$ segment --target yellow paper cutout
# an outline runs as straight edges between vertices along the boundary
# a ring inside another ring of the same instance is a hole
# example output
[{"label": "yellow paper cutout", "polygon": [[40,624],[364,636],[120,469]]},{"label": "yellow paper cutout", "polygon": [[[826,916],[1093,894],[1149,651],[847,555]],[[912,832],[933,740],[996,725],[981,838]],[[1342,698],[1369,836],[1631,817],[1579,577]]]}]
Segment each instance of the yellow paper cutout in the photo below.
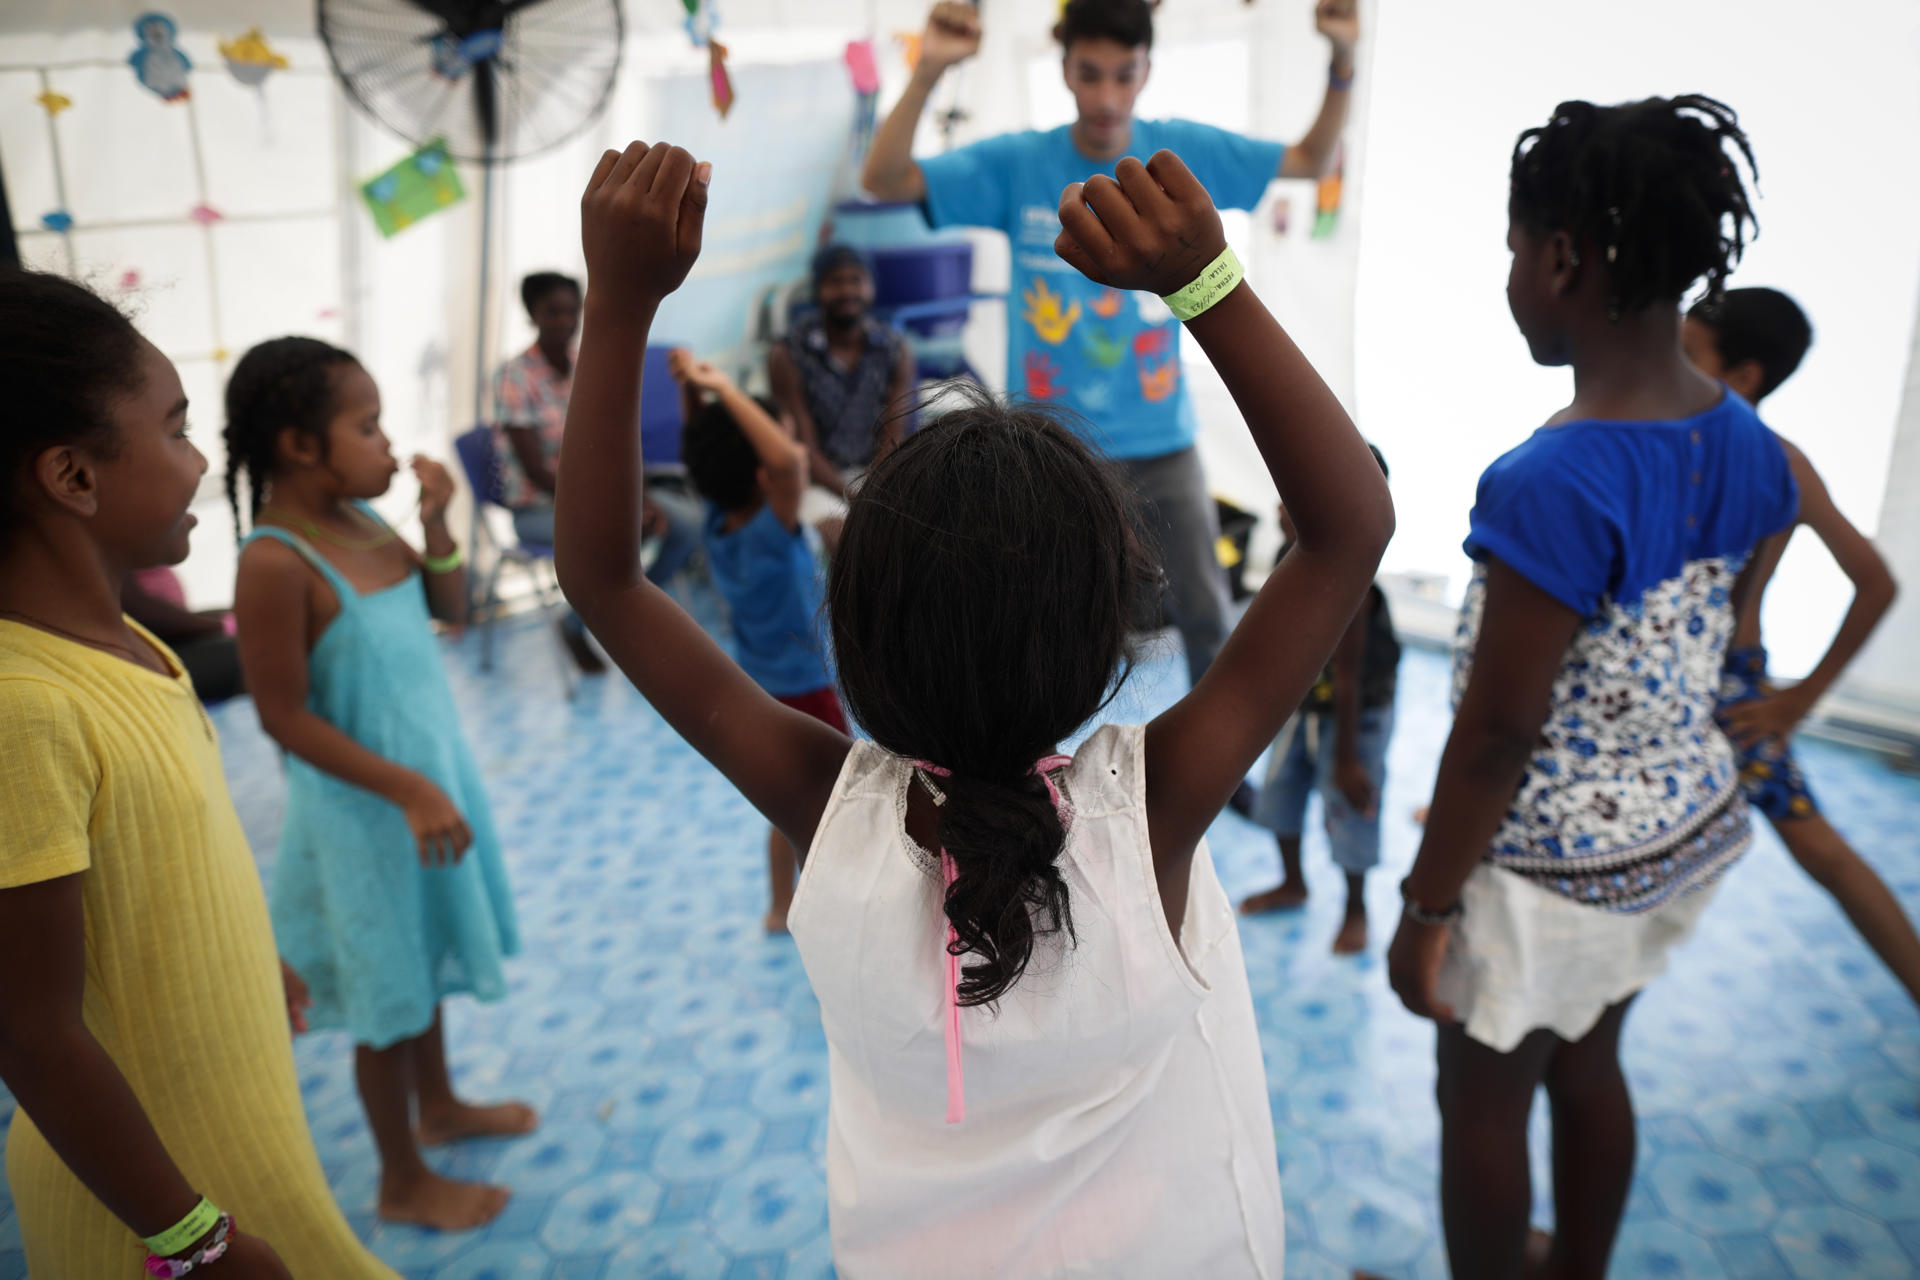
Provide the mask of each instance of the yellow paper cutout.
[{"label": "yellow paper cutout", "polygon": [[271,71],[288,69],[290,64],[287,58],[269,45],[257,25],[232,41],[222,40],[218,42],[218,50],[234,77],[248,87],[258,87]]},{"label": "yellow paper cutout", "polygon": [[48,89],[35,97],[35,101],[43,107],[50,117],[56,116],[62,111],[72,106],[71,98],[52,89]]}]

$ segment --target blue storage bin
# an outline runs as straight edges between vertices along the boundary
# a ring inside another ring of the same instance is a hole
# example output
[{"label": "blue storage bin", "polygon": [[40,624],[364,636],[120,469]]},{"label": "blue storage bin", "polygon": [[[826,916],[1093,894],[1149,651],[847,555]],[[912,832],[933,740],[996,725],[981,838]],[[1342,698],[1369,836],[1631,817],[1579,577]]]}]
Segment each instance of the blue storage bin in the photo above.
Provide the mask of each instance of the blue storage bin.
[{"label": "blue storage bin", "polygon": [[973,247],[969,241],[931,243],[908,247],[877,249],[870,252],[875,278],[875,306],[884,308],[948,298],[963,297],[971,293]]}]

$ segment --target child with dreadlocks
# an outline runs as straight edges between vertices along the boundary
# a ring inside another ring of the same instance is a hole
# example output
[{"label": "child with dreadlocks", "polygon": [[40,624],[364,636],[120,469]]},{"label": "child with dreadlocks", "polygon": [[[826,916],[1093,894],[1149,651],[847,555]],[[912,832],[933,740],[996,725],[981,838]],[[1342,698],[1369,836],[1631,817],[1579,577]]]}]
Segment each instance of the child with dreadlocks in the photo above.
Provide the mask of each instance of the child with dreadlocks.
[{"label": "child with dreadlocks", "polygon": [[[1767,817],[1795,860],[1837,900],[1861,934],[1915,1000],[1920,1004],[1920,936],[1887,886],[1818,809],[1791,748],[1791,734],[1840,675],[1890,607],[1898,589],[1884,558],[1841,512],[1802,452],[1783,440],[1801,492],[1800,523],[1814,531],[1855,587],[1855,597],[1826,653],[1806,679],[1780,691],[1770,685],[1760,619],[1761,600],[1792,531],[1771,538],[1755,555],[1749,592],[1741,599],[1721,686],[1720,721],[1740,752],[1742,775],[1749,803]],[[1697,304],[1689,313],[1681,334],[1690,359],[1757,407],[1797,369],[1812,340],[1811,326],[1798,306],[1787,295],[1768,288],[1741,288]]]},{"label": "child with dreadlocks", "polygon": [[466,575],[445,518],[454,485],[444,466],[416,456],[426,555],[406,544],[367,504],[387,491],[400,467],[380,426],[380,394],[368,372],[347,352],[310,338],[287,337],[256,345],[236,366],[226,391],[227,492],[240,528],[239,476],[247,475],[253,531],[241,548],[235,603],[242,661],[263,727],[287,752],[288,800],[270,907],[281,951],[311,984],[314,1027],[346,1027],[356,1038],[356,1078],[382,1164],[378,1211],[383,1218],[447,1230],[476,1228],[502,1211],[506,1189],[442,1178],[423,1161],[418,1144],[530,1132],[537,1118],[521,1103],[474,1107],[455,1098],[448,1072],[440,1003],[456,992],[496,1001],[506,993],[501,960],[519,949],[514,911],[479,771],[464,739],[429,617],[459,623],[467,611]]},{"label": "child with dreadlocks", "polygon": [[[1413,1013],[1436,1020],[1443,1218],[1453,1275],[1512,1280],[1529,1273],[1569,1278],[1603,1276],[1629,1186],[1635,1146],[1633,1110],[1617,1056],[1626,1007],[1691,929],[1718,878],[1746,848],[1751,834],[1733,750],[1713,723],[1714,697],[1753,547],[1795,521],[1798,497],[1786,452],[1745,402],[1691,366],[1682,348],[1679,300],[1703,276],[1712,297],[1740,254],[1752,216],[1735,158],[1752,156],[1732,110],[1708,97],[1688,96],[1605,107],[1570,101],[1516,143],[1511,170],[1508,301],[1536,362],[1574,369],[1573,401],[1482,475],[1465,550],[1477,562],[1456,650],[1456,714],[1388,965],[1393,987]],[[1552,1108],[1556,1234],[1530,1242],[1527,1122],[1536,1086],[1544,1084]]]}]

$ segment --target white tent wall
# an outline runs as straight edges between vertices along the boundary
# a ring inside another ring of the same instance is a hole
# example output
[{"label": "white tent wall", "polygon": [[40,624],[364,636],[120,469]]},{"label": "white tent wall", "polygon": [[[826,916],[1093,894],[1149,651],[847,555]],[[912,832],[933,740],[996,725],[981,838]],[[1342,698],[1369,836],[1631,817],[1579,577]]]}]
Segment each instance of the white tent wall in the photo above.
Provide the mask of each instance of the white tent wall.
[{"label": "white tent wall", "polygon": [[[1815,345],[1798,374],[1764,406],[1768,422],[1805,449],[1849,517],[1870,533],[1880,523],[1882,498],[1920,498],[1920,469],[1890,481],[1887,473],[1920,279],[1920,175],[1905,139],[1920,120],[1920,6],[1909,0],[1860,0],[1843,19],[1795,0],[1484,0],[1468,8],[1422,0],[1381,0],[1376,30],[1364,253],[1358,275],[1358,394],[1363,424],[1393,463],[1399,525],[1383,568],[1444,576],[1456,601],[1470,569],[1460,549],[1479,471],[1568,400],[1568,372],[1533,367],[1505,305],[1508,156],[1516,136],[1570,97],[1612,103],[1655,94],[1706,92],[1733,104],[1750,134],[1760,169],[1759,235],[1731,283],[1778,286],[1802,302],[1815,326]],[[1850,598],[1846,582],[1811,535],[1796,537],[1767,600],[1765,627],[1781,675],[1804,675],[1822,652]]]},{"label": "white tent wall", "polygon": [[1892,455],[1886,469],[1886,482],[1877,541],[1903,591],[1884,625],[1863,654],[1845,690],[1854,706],[1847,709],[1866,718],[1886,718],[1912,731],[1920,725],[1920,324],[1916,324]]}]

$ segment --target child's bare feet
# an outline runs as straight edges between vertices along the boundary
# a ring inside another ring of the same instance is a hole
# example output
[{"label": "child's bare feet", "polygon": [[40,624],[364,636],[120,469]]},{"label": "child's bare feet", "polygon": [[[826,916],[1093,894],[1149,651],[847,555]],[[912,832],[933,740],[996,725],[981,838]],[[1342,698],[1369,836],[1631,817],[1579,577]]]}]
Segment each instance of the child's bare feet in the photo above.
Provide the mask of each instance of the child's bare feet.
[{"label": "child's bare feet", "polygon": [[402,1180],[383,1178],[379,1195],[378,1214],[382,1220],[413,1225],[441,1231],[468,1231],[482,1226],[498,1217],[512,1195],[507,1188],[478,1183],[455,1182],[428,1170],[418,1176]]},{"label": "child's bare feet", "polygon": [[1274,889],[1247,898],[1240,904],[1240,913],[1248,915],[1253,915],[1298,909],[1304,906],[1309,894],[1304,884],[1284,883]]},{"label": "child's bare feet", "polygon": [[1368,942],[1368,921],[1365,915],[1348,915],[1343,920],[1332,946],[1333,953],[1337,955],[1353,955],[1364,951]]},{"label": "child's bare feet", "polygon": [[776,908],[768,912],[763,921],[763,926],[766,932],[771,935],[783,935],[789,933],[786,911]]},{"label": "child's bare feet", "polygon": [[425,1146],[438,1146],[473,1138],[522,1136],[533,1132],[538,1126],[538,1115],[529,1105],[517,1102],[477,1105],[456,1102],[449,1106],[421,1109],[417,1131],[418,1141]]},{"label": "child's bare feet", "polygon": [[1527,1280],[1548,1280],[1552,1263],[1553,1234],[1538,1228],[1531,1228],[1527,1244],[1523,1273]]}]

